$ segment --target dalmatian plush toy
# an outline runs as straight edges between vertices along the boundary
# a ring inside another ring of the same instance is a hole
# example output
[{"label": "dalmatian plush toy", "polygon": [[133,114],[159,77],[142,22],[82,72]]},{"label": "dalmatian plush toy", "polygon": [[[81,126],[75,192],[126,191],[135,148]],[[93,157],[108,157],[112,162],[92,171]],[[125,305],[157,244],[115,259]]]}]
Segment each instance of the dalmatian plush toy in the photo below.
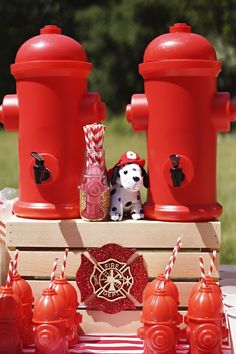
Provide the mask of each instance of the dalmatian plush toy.
[{"label": "dalmatian plush toy", "polygon": [[111,190],[111,199],[110,216],[111,220],[116,221],[122,220],[124,214],[129,213],[134,220],[144,219],[144,216],[140,194],[140,188],[143,186],[148,187],[148,175],[144,169],[145,159],[140,159],[139,155],[132,151],[128,151],[122,155],[118,162],[109,172],[112,187]]}]

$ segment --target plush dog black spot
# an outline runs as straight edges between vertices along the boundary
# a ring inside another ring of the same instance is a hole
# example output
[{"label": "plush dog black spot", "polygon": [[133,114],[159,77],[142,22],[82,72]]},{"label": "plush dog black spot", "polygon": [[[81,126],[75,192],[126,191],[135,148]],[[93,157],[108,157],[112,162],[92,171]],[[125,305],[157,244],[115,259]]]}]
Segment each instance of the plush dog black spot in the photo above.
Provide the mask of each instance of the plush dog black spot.
[{"label": "plush dog black spot", "polygon": [[113,206],[112,211],[116,211],[117,209],[118,208],[114,207]]},{"label": "plush dog black spot", "polygon": [[111,196],[115,194],[116,193],[116,189],[112,189],[114,190],[111,190]]},{"label": "plush dog black spot", "polygon": [[132,205],[132,202],[130,201],[126,203],[125,206],[126,207],[128,207]]}]

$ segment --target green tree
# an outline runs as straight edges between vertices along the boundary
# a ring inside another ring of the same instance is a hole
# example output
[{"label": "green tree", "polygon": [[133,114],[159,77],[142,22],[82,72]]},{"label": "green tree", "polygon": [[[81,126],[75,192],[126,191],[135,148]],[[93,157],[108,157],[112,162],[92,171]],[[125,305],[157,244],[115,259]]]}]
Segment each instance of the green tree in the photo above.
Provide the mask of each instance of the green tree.
[{"label": "green tree", "polygon": [[144,51],[149,42],[158,35],[167,32],[169,26],[176,22],[186,22],[192,25],[194,31],[208,38],[216,48],[219,59],[223,61],[224,68],[219,81],[221,90],[230,90],[235,96],[236,90],[234,83],[236,78],[236,5],[235,0],[214,0],[210,1],[202,0],[130,0],[105,0],[101,1],[83,0],[40,0],[36,1],[28,0],[13,0],[9,1],[4,0],[0,1],[0,12],[1,18],[0,31],[2,50],[0,72],[1,94],[15,92],[15,81],[10,75],[9,65],[14,62],[15,55],[21,44],[31,37],[38,34],[40,28],[47,24],[56,24],[63,28],[63,33],[76,39],[83,45],[88,55],[88,59],[93,63],[93,72],[90,78],[90,89],[99,91],[112,113],[124,112],[125,106],[129,101],[132,94],[143,90],[143,81],[138,72],[138,64],[142,62]]}]

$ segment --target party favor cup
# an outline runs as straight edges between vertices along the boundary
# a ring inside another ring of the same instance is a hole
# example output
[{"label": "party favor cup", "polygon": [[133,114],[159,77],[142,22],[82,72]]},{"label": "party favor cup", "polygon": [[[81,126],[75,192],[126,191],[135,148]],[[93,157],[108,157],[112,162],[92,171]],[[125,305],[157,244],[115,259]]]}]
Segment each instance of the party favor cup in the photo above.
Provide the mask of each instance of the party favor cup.
[{"label": "party favor cup", "polygon": [[230,333],[231,342],[232,348],[232,353],[236,353],[236,307],[232,307],[227,310],[227,317],[229,325]]},{"label": "party favor cup", "polygon": [[236,285],[225,285],[227,286],[223,286],[221,287],[223,298],[224,298],[229,295],[232,295],[236,294]]},{"label": "party favor cup", "polygon": [[224,309],[227,311],[229,308],[236,307],[236,294],[231,294],[233,295],[229,295],[227,296],[223,299]]}]

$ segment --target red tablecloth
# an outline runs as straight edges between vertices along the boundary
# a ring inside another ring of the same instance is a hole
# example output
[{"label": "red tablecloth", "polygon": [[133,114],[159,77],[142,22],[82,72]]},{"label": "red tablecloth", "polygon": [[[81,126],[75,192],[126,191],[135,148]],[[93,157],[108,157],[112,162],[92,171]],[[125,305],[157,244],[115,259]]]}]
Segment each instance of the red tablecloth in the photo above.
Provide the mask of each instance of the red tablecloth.
[{"label": "red tablecloth", "polygon": [[[85,336],[81,336],[80,341],[74,348],[69,350],[70,353],[78,353],[80,354],[85,353],[104,354],[108,353],[117,354],[143,354],[143,342],[135,336],[109,336],[87,335]],[[189,346],[183,343],[178,345],[177,354],[188,353]],[[233,354],[227,342],[222,346],[223,354]],[[29,347],[23,350],[24,353],[34,353],[34,347]]]}]

